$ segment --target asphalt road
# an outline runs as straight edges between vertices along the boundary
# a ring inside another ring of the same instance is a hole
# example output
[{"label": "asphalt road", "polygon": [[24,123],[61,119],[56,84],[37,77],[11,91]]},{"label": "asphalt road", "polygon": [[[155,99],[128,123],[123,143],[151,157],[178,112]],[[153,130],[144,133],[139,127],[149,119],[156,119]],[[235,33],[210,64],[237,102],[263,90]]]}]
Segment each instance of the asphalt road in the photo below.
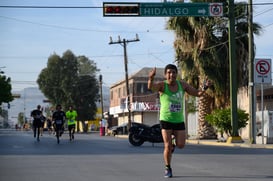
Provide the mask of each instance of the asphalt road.
[{"label": "asphalt road", "polygon": [[[33,137],[32,132],[0,130],[0,181],[47,181],[51,180],[58,181],[153,181],[169,180],[163,177],[164,173],[164,167],[162,154],[164,145],[147,143],[140,147],[134,147],[130,145],[127,139],[108,136],[101,137],[98,133],[86,134],[76,134],[74,142],[69,142],[67,133],[61,137],[61,143],[58,145],[55,137],[46,133],[41,137],[41,141],[37,142]],[[273,149],[226,147],[188,144],[183,150],[176,149],[173,158],[172,164],[174,177],[169,179],[175,181],[244,181],[273,181]]]}]

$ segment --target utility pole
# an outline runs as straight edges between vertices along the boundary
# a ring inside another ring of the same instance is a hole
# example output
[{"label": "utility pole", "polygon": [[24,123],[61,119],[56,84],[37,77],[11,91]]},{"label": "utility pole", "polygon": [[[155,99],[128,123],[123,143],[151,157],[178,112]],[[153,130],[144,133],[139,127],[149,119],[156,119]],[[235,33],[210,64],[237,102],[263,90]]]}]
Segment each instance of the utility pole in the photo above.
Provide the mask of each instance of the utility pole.
[{"label": "utility pole", "polygon": [[254,54],[253,31],[253,9],[252,0],[248,0],[248,37],[249,41],[248,41],[249,61],[249,66],[248,64],[249,72],[249,124],[249,135],[250,143],[252,144],[256,144],[256,134],[255,130],[256,124],[256,114],[255,116],[256,110],[256,104],[255,99],[256,95],[255,90],[254,75],[253,71],[254,67]]},{"label": "utility pole", "polygon": [[99,75],[100,91],[100,95],[101,103],[101,119],[103,119],[103,100],[102,87],[102,75]]},{"label": "utility pole", "polygon": [[229,0],[229,7],[228,5],[229,11],[229,56],[230,86],[230,92],[231,110],[231,114],[232,130],[232,134],[230,138],[226,141],[231,143],[237,142],[242,142],[242,140],[238,133],[238,124],[237,105],[237,81],[236,83],[237,75],[236,55],[235,30],[235,25],[234,6],[234,0]]},{"label": "utility pole", "polygon": [[127,49],[127,44],[131,42],[133,42],[140,41],[137,34],[136,33],[136,38],[131,40],[127,40],[125,39],[121,40],[120,36],[118,36],[118,40],[114,42],[112,39],[112,37],[110,37],[110,43],[109,41],[110,46],[112,44],[121,44],[119,45],[123,46],[124,52],[124,58],[125,74],[126,85],[127,95],[127,101],[128,117],[128,130],[131,126],[131,118],[130,101],[130,92],[129,88],[128,71],[128,66]]}]

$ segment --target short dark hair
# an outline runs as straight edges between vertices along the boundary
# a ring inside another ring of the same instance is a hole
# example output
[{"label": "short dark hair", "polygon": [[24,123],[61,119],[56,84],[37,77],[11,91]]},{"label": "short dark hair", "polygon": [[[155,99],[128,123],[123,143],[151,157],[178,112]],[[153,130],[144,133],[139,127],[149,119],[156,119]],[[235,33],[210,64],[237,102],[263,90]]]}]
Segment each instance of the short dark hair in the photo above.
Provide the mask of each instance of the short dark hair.
[{"label": "short dark hair", "polygon": [[164,74],[165,73],[166,75],[167,69],[172,69],[176,71],[177,74],[178,71],[176,65],[172,64],[169,64],[165,66]]}]

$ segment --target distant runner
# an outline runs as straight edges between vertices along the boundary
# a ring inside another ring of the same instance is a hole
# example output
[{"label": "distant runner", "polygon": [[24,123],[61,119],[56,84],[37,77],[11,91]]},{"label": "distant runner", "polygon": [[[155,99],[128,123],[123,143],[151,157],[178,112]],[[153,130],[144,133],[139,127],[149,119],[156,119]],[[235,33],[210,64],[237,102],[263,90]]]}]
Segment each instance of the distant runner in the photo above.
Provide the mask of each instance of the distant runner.
[{"label": "distant runner", "polygon": [[77,111],[72,109],[74,108],[71,106],[70,106],[68,111],[66,113],[66,117],[68,121],[68,126],[70,141],[74,140],[74,136],[76,123]]}]

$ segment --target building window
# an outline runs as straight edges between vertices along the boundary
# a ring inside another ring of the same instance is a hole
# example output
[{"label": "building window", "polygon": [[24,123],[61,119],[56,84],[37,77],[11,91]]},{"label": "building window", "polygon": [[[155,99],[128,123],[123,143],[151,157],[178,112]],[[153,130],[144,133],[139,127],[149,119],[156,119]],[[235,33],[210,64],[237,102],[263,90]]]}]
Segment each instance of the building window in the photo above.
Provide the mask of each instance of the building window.
[{"label": "building window", "polygon": [[126,96],[127,94],[126,90],[126,86],[124,86],[123,89],[123,96]]},{"label": "building window", "polygon": [[110,99],[113,100],[113,91],[111,91],[110,95]]},{"label": "building window", "polygon": [[129,93],[132,94],[134,93],[133,88],[133,84],[129,84]]},{"label": "building window", "polygon": [[118,88],[118,98],[122,97],[121,96],[121,88]]},{"label": "building window", "polygon": [[143,94],[148,92],[147,83],[137,83],[137,88],[136,93],[139,94]]}]

